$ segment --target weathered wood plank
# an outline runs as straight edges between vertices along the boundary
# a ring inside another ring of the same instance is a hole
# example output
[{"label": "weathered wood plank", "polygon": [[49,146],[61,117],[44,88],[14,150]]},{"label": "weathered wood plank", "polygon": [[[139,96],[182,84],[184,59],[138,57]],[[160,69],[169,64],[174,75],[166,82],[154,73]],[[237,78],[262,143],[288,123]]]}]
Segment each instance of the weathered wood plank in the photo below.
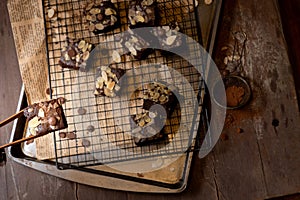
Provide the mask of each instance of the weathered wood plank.
[{"label": "weathered wood plank", "polygon": [[127,192],[117,191],[110,190],[99,188],[82,185],[79,184],[77,194],[78,200],[105,200],[107,199],[116,200],[122,199],[126,200],[127,198]]},{"label": "weathered wood plank", "polygon": [[300,55],[299,57],[300,51],[300,37],[299,39],[300,31],[300,14],[299,16],[300,5],[299,1],[295,0],[283,1],[285,0],[278,0],[279,8],[281,15],[282,23],[286,41],[288,46],[289,53],[289,57],[292,65],[295,83],[296,83],[296,90],[298,97],[298,106],[300,102],[299,100],[300,94],[300,78],[299,80],[300,72]]},{"label": "weathered wood plank", "polygon": [[[14,48],[13,36],[12,35],[8,14],[6,7],[6,1],[0,1],[0,13],[2,13],[0,20],[0,71],[0,105],[1,109],[0,114],[0,120],[4,119],[12,114],[14,114],[16,110],[16,106],[18,102],[19,94],[21,87],[21,81],[16,55]],[[7,166],[0,166],[0,199],[14,199],[11,197],[15,197],[15,191],[11,189],[12,196],[8,196],[9,185],[13,184],[10,178],[11,175],[9,170]],[[12,123],[4,127],[0,128],[0,144],[6,143],[9,141]]]},{"label": "weathered wood plank", "polygon": [[76,199],[76,190],[75,185],[77,184],[71,182],[60,179],[34,170],[16,163],[11,162],[5,167],[9,168],[9,178],[13,180],[9,180],[14,184],[8,185],[7,189],[8,197],[12,197],[12,199],[58,199],[56,200],[63,199]]},{"label": "weathered wood plank", "polygon": [[[238,199],[242,196],[252,199],[273,197],[298,192],[300,187],[299,154],[299,147],[300,143],[298,127],[299,117],[296,96],[293,79],[285,45],[277,9],[274,1],[225,1],[224,18],[219,40],[219,63],[222,63],[224,58],[220,52],[222,47],[233,41],[230,32],[243,31],[248,35],[247,51],[246,49],[245,75],[250,81],[253,92],[252,102],[246,107],[241,110],[228,112],[234,119],[232,123],[226,130],[229,140],[218,144],[214,152],[216,164],[215,169],[217,175],[216,179],[219,184],[221,199]],[[274,119],[279,120],[279,126],[275,128],[272,124]],[[237,134],[236,128],[242,128],[245,133]]]}]

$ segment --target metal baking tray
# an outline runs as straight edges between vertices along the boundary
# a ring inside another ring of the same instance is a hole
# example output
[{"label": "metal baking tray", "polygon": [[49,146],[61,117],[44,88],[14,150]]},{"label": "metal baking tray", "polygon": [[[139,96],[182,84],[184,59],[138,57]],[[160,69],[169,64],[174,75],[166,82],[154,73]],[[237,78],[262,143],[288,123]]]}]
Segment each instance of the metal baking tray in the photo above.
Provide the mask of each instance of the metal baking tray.
[{"label": "metal baking tray", "polygon": [[[72,181],[84,184],[107,188],[120,190],[144,192],[178,192],[183,190],[186,186],[191,162],[192,152],[188,152],[185,156],[185,166],[181,181],[175,184],[170,185],[141,178],[132,177],[124,175],[102,171],[96,171],[99,173],[95,173],[95,169],[87,168],[80,171],[78,170],[58,170],[56,164],[55,160],[49,161],[38,161],[35,157],[35,151],[34,147],[30,149],[23,148],[21,144],[8,149],[8,156],[13,160],[24,165],[43,172]],[[202,40],[205,47],[209,53],[212,53],[214,44],[214,40],[216,36],[218,22],[221,10],[222,1],[214,1],[213,5],[205,5],[200,3],[198,10],[200,23],[202,28]],[[26,124],[25,118],[21,118],[15,121],[11,137],[11,141],[19,139],[24,136],[24,128]],[[27,106],[26,97],[23,89],[22,89],[19,102],[18,111]],[[111,184],[111,182],[117,182],[121,184]]]}]

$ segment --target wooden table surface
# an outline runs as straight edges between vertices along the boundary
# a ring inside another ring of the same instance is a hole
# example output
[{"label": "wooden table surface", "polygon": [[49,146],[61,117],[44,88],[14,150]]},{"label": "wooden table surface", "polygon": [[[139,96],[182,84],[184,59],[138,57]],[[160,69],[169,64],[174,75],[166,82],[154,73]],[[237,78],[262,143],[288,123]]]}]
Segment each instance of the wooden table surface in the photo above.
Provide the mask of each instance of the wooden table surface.
[{"label": "wooden table surface", "polygon": [[[287,48],[292,52],[291,57],[300,54],[292,50],[300,46],[299,39],[293,41],[294,33],[287,32],[289,46],[286,45],[280,20],[279,12],[276,1],[245,0],[225,0],[216,47],[216,62],[222,67],[222,48],[232,41],[231,32],[243,30],[248,36],[245,67],[246,76],[251,85],[253,93],[251,102],[241,110],[228,111],[227,115],[229,120],[224,129],[222,138],[211,153],[206,158],[199,160],[196,156],[193,162],[187,189],[183,193],[167,195],[155,194],[140,194],[128,192],[114,191],[83,185],[67,181],[41,173],[8,160],[4,166],[0,166],[0,199],[126,199],[130,200],[141,199],[241,199],[266,199],[280,197],[279,199],[299,199],[300,185],[300,123],[296,92],[293,77],[293,68],[300,68],[299,64],[292,67],[289,61]],[[0,93],[0,119],[4,119],[15,112],[22,83],[18,66],[10,24],[5,1],[0,1]],[[284,15],[286,32],[292,24],[288,17],[293,16],[290,20],[296,20],[291,11],[298,12],[294,7],[300,3],[295,0],[281,1],[282,11]],[[12,123],[0,129],[0,145],[9,141]],[[243,133],[237,133],[238,128],[243,129]],[[274,126],[274,120],[278,120],[278,126]],[[298,41],[298,46],[293,43]]]}]

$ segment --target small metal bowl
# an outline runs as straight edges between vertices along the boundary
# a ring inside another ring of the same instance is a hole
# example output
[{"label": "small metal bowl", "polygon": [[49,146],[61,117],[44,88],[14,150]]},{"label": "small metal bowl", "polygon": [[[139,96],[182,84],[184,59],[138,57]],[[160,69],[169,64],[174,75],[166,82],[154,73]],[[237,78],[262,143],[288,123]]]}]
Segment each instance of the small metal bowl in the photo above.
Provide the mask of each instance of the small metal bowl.
[{"label": "small metal bowl", "polygon": [[[246,105],[249,101],[251,97],[251,90],[249,85],[247,81],[241,77],[239,76],[235,76],[231,75],[223,78],[221,82],[221,80],[219,80],[214,84],[212,94],[213,92],[212,96],[216,104],[224,108],[229,109],[237,109],[242,107]],[[227,104],[225,107],[225,105],[221,103],[224,99],[224,97],[217,94],[219,93],[216,90],[220,84],[224,84],[226,90],[231,87],[235,86],[239,88],[242,87],[244,91],[244,95],[243,95],[241,100],[237,103],[239,104],[235,106],[230,106],[226,100]]]}]

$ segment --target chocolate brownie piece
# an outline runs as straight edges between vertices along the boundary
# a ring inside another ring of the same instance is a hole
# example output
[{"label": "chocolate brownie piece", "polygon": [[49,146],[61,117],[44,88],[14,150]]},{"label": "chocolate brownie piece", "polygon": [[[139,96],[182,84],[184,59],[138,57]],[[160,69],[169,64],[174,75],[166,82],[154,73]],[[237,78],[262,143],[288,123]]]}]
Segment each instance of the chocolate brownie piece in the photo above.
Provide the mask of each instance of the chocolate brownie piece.
[{"label": "chocolate brownie piece", "polygon": [[149,84],[144,92],[144,98],[143,109],[148,110],[149,110],[154,107],[153,106],[157,104],[162,106],[165,110],[168,118],[169,117],[170,117],[175,108],[178,104],[178,100],[175,94],[176,93],[178,97],[178,90],[176,87],[172,86],[167,86],[164,84],[154,82]]},{"label": "chocolate brownie piece", "polygon": [[133,1],[130,6],[128,12],[128,17],[130,29],[131,28],[147,27],[156,26],[157,22],[157,18],[158,14],[157,10],[156,1],[154,0],[136,0],[138,1]]},{"label": "chocolate brownie piece", "polygon": [[97,75],[96,88],[95,93],[94,91],[95,96],[102,96],[113,97],[117,95],[120,91],[121,88],[120,87],[118,84],[121,77],[125,74],[125,70],[112,68],[106,66],[102,66],[97,69]]},{"label": "chocolate brownie piece", "polygon": [[179,34],[180,28],[177,22],[173,22],[168,25],[155,28],[152,32],[153,32],[154,36],[156,36],[160,45],[163,50],[167,51],[173,49],[179,48],[183,43],[183,39],[181,34],[180,33]]},{"label": "chocolate brownie piece", "polygon": [[154,142],[158,142],[164,140],[168,137],[164,132],[163,129],[166,118],[166,116],[159,114],[161,113],[149,111],[144,111],[146,112],[142,113],[132,116],[131,125],[132,129],[133,127],[132,133],[134,141],[136,145],[141,146],[149,144],[153,144]]},{"label": "chocolate brownie piece", "polygon": [[168,135],[164,133],[164,128],[166,120],[171,117],[172,114],[179,102],[175,94],[178,89],[173,86],[167,86],[167,84],[159,83],[154,82],[147,85],[143,88],[143,108],[144,112],[141,114],[137,114],[132,116],[131,127],[133,128],[132,132],[134,141],[136,145],[140,146],[149,144],[167,139]]},{"label": "chocolate brownie piece", "polygon": [[67,128],[68,127],[66,119],[63,110],[62,106],[66,101],[66,99],[65,99],[61,97],[61,98],[34,104],[27,107],[24,111],[24,115],[27,119],[30,132],[33,135],[42,135],[55,131]]},{"label": "chocolate brownie piece", "polygon": [[84,11],[87,22],[88,20],[89,26],[89,31],[93,32],[94,34],[98,34],[106,32],[112,30],[120,25],[119,21],[119,15],[118,15],[116,6],[110,1],[103,1],[101,2],[90,2],[86,7]]},{"label": "chocolate brownie piece", "polygon": [[60,58],[59,63],[63,68],[67,68],[77,70],[82,69],[80,70],[85,70],[86,66],[86,62],[90,56],[90,52],[91,52],[94,46],[84,40],[77,42],[72,41],[74,40],[68,39],[66,43],[66,46],[62,49]]},{"label": "chocolate brownie piece", "polygon": [[138,60],[142,60],[147,58],[153,51],[153,49],[152,48],[148,48],[150,45],[151,40],[149,42],[145,40],[140,36],[133,31],[129,29],[127,32],[125,32],[120,42],[122,46],[126,49],[128,53],[127,54]]}]

